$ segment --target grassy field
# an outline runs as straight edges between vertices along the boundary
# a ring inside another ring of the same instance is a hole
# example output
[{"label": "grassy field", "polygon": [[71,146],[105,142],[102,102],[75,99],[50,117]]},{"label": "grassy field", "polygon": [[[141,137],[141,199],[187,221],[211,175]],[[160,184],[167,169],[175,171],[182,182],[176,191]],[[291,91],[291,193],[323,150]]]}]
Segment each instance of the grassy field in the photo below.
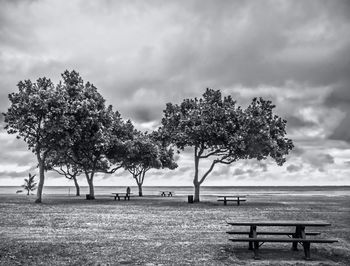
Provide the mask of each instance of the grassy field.
[{"label": "grassy field", "polygon": [[[75,197],[48,195],[44,197],[44,204],[33,204],[34,198],[23,195],[0,195],[0,265],[211,265],[350,265],[350,196],[327,197],[323,196],[297,196],[279,195],[249,196],[248,201],[239,206],[233,205],[223,206],[222,202],[216,202],[216,197],[202,197],[202,202],[198,204],[187,204],[187,198],[179,196],[163,198],[154,196],[134,197],[129,201],[114,201],[112,197],[99,196],[93,201],[88,201],[81,197]],[[272,220],[321,220],[330,222],[333,226],[319,229],[323,232],[321,237],[338,239],[339,243],[329,244],[311,244],[311,261],[304,261],[303,251],[293,252],[288,244],[270,243],[261,247],[261,260],[254,260],[252,252],[247,250],[247,243],[232,243],[228,241],[226,220],[252,220],[250,219]]]}]

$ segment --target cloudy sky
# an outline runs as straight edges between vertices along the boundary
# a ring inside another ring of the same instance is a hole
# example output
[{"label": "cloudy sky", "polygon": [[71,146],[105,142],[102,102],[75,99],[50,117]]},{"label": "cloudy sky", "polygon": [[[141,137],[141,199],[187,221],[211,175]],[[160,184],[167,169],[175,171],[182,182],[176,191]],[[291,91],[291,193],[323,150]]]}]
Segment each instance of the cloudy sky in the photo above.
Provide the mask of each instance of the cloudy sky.
[{"label": "cloudy sky", "polygon": [[[350,1],[172,1],[77,1],[9,1],[0,0],[0,111],[5,112],[9,105],[7,94],[16,91],[18,81],[28,79],[34,81],[44,75],[57,83],[65,69],[78,71],[85,81],[90,81],[97,87],[108,103],[113,105],[126,119],[130,118],[140,130],[151,130],[158,127],[166,102],[180,103],[183,98],[200,96],[207,87],[222,90],[225,95],[231,94],[244,107],[253,97],[260,96],[272,100],[276,106],[276,112],[288,121],[287,135],[295,142],[295,148],[282,167],[276,166],[272,160],[260,161],[242,161],[229,166],[217,167],[204,184],[209,185],[350,185]],[[0,146],[0,185],[21,185],[29,172],[36,173],[36,163],[34,155],[27,151],[25,143],[6,133],[3,128],[4,123],[1,115]],[[178,156],[179,168],[173,171],[155,171],[146,176],[145,185],[191,185],[193,174],[192,154],[188,151]],[[127,173],[119,172],[114,175],[99,175],[95,181],[95,185],[133,185],[134,181]],[[48,172],[45,185],[73,185],[63,178]],[[88,185],[81,176],[80,185]]]}]

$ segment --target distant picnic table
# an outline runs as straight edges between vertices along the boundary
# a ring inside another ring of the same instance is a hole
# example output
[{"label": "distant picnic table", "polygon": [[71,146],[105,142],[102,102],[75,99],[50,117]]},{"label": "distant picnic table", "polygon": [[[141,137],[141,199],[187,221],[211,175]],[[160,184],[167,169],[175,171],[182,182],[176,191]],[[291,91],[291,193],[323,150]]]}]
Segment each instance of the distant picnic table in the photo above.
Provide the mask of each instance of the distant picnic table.
[{"label": "distant picnic table", "polygon": [[[249,250],[254,250],[254,259],[259,259],[258,252],[259,247],[264,243],[271,242],[292,243],[292,250],[298,250],[298,242],[303,246],[305,257],[306,259],[310,259],[310,243],[333,243],[339,241],[334,239],[306,238],[306,236],[315,236],[320,234],[320,232],[306,232],[305,229],[307,227],[321,227],[330,226],[331,224],[326,222],[318,221],[262,221],[232,222],[228,221],[227,224],[233,226],[249,226],[250,230],[248,231],[227,231],[226,233],[233,235],[248,235],[248,238],[233,238],[228,240],[235,242],[249,242]],[[270,231],[258,231],[256,227],[291,227],[296,228],[292,231],[282,231],[278,230]],[[285,238],[259,237],[262,235],[272,235],[277,236],[286,235],[289,237]]]},{"label": "distant picnic table", "polygon": [[223,201],[224,205],[227,205],[227,202],[232,201],[237,203],[237,205],[240,205],[240,202],[242,202],[246,201],[246,196],[244,195],[218,195],[217,197],[217,201]]},{"label": "distant picnic table", "polygon": [[130,197],[132,193],[124,193],[126,192],[122,193],[118,192],[119,193],[111,193],[113,194],[112,198],[113,196],[115,201],[116,200],[118,199],[119,202],[120,198],[124,198],[124,200],[130,200]]},{"label": "distant picnic table", "polygon": [[174,193],[173,191],[160,191],[160,195],[163,197],[169,196],[167,197],[172,197]]}]

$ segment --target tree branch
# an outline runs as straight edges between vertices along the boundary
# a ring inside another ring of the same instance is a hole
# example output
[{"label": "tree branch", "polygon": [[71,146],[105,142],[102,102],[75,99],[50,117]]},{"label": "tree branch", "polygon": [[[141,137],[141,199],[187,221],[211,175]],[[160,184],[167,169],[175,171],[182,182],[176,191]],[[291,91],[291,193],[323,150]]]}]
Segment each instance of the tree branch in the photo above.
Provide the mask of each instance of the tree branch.
[{"label": "tree branch", "polygon": [[214,160],[211,165],[209,169],[207,171],[202,177],[199,182],[199,184],[202,184],[205,179],[213,169],[215,165],[216,164],[220,161]]}]

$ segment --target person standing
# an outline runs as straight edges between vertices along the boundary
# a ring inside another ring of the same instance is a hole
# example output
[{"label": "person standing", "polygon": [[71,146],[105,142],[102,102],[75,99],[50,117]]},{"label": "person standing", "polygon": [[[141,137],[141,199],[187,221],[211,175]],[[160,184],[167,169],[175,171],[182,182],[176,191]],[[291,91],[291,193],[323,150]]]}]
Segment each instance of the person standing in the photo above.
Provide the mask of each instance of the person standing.
[{"label": "person standing", "polygon": [[128,196],[131,192],[131,191],[130,187],[127,187],[126,189],[126,193]]}]

